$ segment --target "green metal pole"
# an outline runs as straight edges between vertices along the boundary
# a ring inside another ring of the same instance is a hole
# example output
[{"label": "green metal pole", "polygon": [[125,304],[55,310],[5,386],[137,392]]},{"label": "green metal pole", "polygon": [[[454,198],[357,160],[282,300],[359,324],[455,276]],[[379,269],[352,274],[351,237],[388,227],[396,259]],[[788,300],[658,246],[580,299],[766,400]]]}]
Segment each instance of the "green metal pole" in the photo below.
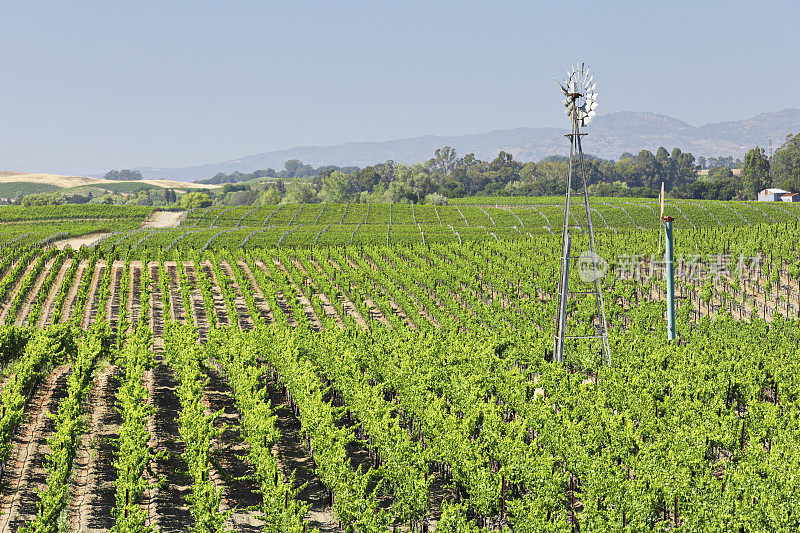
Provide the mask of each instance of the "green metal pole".
[{"label": "green metal pole", "polygon": [[667,285],[667,326],[668,340],[674,340],[676,335],[675,326],[674,280],[673,242],[673,217],[664,217],[665,223],[665,257]]}]

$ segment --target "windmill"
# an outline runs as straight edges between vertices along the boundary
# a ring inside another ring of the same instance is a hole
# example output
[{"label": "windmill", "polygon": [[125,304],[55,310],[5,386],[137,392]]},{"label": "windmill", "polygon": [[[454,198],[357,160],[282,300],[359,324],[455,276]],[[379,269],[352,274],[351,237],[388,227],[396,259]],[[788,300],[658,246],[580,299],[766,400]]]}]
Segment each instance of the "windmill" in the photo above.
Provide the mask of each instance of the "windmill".
[{"label": "windmill", "polygon": [[[565,112],[571,123],[571,133],[564,135],[570,140],[570,152],[564,210],[564,221],[561,246],[561,264],[557,296],[557,313],[555,318],[554,359],[563,363],[565,348],[571,341],[598,339],[601,348],[603,360],[610,365],[610,350],[608,342],[608,331],[600,283],[607,264],[596,252],[588,195],[584,157],[581,139],[587,134],[580,131],[594,119],[597,102],[596,83],[585,64],[579,64],[567,71],[567,77],[561,84],[556,80],[564,96]],[[587,335],[585,326],[582,331],[575,332],[567,310],[571,300],[576,301],[593,296],[597,311],[587,329],[594,331]],[[571,209],[571,199],[573,195],[583,198],[583,208],[586,224],[580,224]],[[578,256],[572,244],[572,230],[581,232],[588,243],[588,248]],[[570,265],[575,262],[582,285],[573,288],[579,281],[570,279]],[[573,179],[578,190],[573,192]]]}]

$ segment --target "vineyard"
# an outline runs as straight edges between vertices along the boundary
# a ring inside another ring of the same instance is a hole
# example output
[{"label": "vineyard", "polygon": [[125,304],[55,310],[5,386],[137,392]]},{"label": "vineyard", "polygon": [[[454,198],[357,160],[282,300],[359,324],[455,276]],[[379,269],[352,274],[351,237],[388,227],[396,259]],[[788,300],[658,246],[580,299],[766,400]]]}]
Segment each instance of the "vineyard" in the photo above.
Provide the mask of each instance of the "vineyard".
[{"label": "vineyard", "polygon": [[[159,248],[167,250],[230,248],[322,247],[344,245],[371,245],[460,244],[467,242],[533,241],[538,236],[560,234],[564,216],[563,206],[558,198],[470,198],[472,206],[465,203],[445,206],[403,204],[311,204],[252,207],[217,206],[182,212],[186,218],[177,228],[161,229],[144,224],[152,208],[124,206],[52,206],[32,208],[4,207],[0,214],[0,244],[42,246],[62,239],[88,234],[102,234],[102,248],[133,250]],[[666,207],[675,217],[675,229],[683,231],[737,227],[750,228],[781,223],[795,225],[800,219],[800,206],[789,203],[741,202],[721,202],[686,200],[669,200]],[[595,233],[614,235],[657,229],[659,207],[655,199],[591,198],[590,206]],[[584,224],[586,220],[572,215],[572,224]]]},{"label": "vineyard", "polygon": [[[178,228],[147,228],[151,209],[116,206],[59,206],[19,212],[0,208],[0,360],[0,465],[0,531],[218,532],[223,531],[311,532],[796,531],[800,528],[798,486],[800,389],[800,207],[733,202],[671,201],[667,209],[676,218],[676,249],[692,268],[677,277],[679,342],[664,341],[665,300],[655,200],[591,199],[598,252],[609,263],[603,282],[612,356],[610,367],[588,345],[568,351],[565,365],[551,361],[563,205],[538,198],[537,203],[434,206],[379,204],[224,207],[191,210]],[[109,234],[93,248],[62,249],[47,244],[93,232]],[[595,306],[583,300],[570,315],[590,329]]]}]

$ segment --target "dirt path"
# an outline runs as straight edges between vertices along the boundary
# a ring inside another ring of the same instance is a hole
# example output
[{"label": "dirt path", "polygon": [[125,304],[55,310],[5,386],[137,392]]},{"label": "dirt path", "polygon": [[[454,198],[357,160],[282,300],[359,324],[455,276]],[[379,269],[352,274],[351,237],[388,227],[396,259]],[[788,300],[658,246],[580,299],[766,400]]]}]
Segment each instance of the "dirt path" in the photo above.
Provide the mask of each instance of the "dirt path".
[{"label": "dirt path", "polygon": [[388,319],[386,318],[378,305],[370,298],[365,298],[364,302],[370,313],[370,317],[371,321],[376,321],[381,323],[390,329],[392,329],[392,326]]},{"label": "dirt path", "polygon": [[142,224],[140,228],[174,228],[179,227],[181,223],[185,220],[188,213],[185,211],[166,211],[154,210]]},{"label": "dirt path", "polygon": [[150,316],[150,325],[154,338],[154,344],[157,348],[163,346],[164,313],[160,282],[159,264],[151,261],[147,266],[149,273],[151,289]]},{"label": "dirt path", "polygon": [[[274,261],[278,269],[286,275],[289,283],[297,295],[297,300],[302,307],[308,321],[312,326],[315,331],[321,331],[324,327],[321,320],[306,294],[304,290],[297,284],[287,268],[278,258],[274,258]],[[304,280],[304,285],[308,282]]]},{"label": "dirt path", "polygon": [[161,533],[175,532],[180,533],[187,530],[187,525],[193,522],[186,499],[191,492],[192,479],[188,474],[188,467],[182,455],[185,451],[185,445],[179,433],[178,415],[180,411],[180,403],[176,393],[177,382],[173,373],[165,364],[159,363],[156,367],[146,373],[144,380],[149,393],[150,400],[155,408],[155,412],[150,429],[151,437],[150,446],[156,451],[166,451],[166,457],[154,464],[155,476],[163,476],[165,482],[152,488],[145,496],[144,507],[149,510],[150,523]]},{"label": "dirt path", "polygon": [[[333,318],[339,328],[344,328],[345,326],[343,318],[341,317],[336,308],[325,293],[319,292],[315,285],[311,285],[315,292],[310,295],[312,298],[316,295],[320,299],[323,309],[328,317]],[[316,270],[320,274],[324,277],[327,277],[321,266],[312,258],[309,258],[309,261]],[[303,267],[301,271],[307,274],[309,273],[298,260],[298,268]]]},{"label": "dirt path", "polygon": [[[288,301],[282,291],[276,289],[275,296],[276,301],[282,313],[286,316],[288,325],[293,327],[297,324],[296,320],[288,303]],[[268,277],[271,275],[268,268],[266,266],[261,260],[257,260],[254,264],[262,270]],[[261,288],[261,289],[263,293],[263,288]]]},{"label": "dirt path", "polygon": [[9,308],[21,286],[24,280],[32,270],[36,262],[36,258],[33,258],[26,266],[23,273],[15,283],[12,289],[7,294],[3,295],[3,308],[0,314],[0,323],[5,325],[9,317],[7,316]]},{"label": "dirt path", "polygon": [[306,517],[311,528],[315,527],[319,528],[320,533],[339,533],[343,530],[338,525],[331,504],[329,492],[314,472],[315,466],[310,454],[300,433],[301,425],[285,402],[285,398],[279,385],[270,379],[266,384],[267,390],[267,397],[273,406],[277,419],[275,424],[281,435],[274,449],[285,482],[289,480],[291,473],[295,472],[295,481],[297,485],[307,484],[303,491],[298,494],[298,498],[309,503],[311,507]]},{"label": "dirt path", "polygon": [[242,439],[239,428],[239,413],[236,407],[233,393],[224,378],[216,368],[212,367],[207,370],[209,381],[204,391],[204,401],[208,412],[215,412],[219,414],[214,426],[225,429],[221,436],[213,444],[219,447],[212,460],[217,479],[212,478],[217,486],[223,489],[222,507],[226,509],[234,509],[230,522],[234,530],[257,533],[261,531],[264,523],[254,517],[254,513],[245,511],[244,507],[261,505],[262,498],[258,491],[260,487],[251,479],[236,479],[253,474],[252,466],[242,458],[247,452],[246,444]]},{"label": "dirt path", "polygon": [[231,323],[230,317],[228,315],[226,305],[212,268],[210,262],[206,261],[200,264],[201,269],[205,276],[211,281],[214,306],[215,312],[217,316],[217,321],[219,325],[227,325]]},{"label": "dirt path", "polygon": [[63,322],[67,322],[71,317],[72,312],[76,302],[78,292],[84,272],[88,266],[89,262],[88,260],[81,260],[76,270],[75,277],[73,280],[72,285],[65,299],[65,306],[60,321]]},{"label": "dirt path", "polygon": [[42,327],[49,324],[52,316],[54,302],[64,282],[65,277],[74,259],[66,259],[63,263],[56,278],[51,286],[50,291],[43,305],[41,314],[37,326]]},{"label": "dirt path", "polygon": [[94,319],[97,313],[99,294],[99,288],[100,282],[103,278],[107,264],[103,261],[97,261],[90,283],[89,291],[87,296],[85,308],[81,320],[81,326],[84,330],[89,326]]},{"label": "dirt path", "polygon": [[413,321],[407,314],[403,309],[393,298],[389,298],[388,303],[394,314],[402,319],[409,328],[414,330],[418,329],[417,325]]},{"label": "dirt path", "polygon": [[58,403],[67,394],[67,380],[70,370],[69,365],[61,365],[52,371],[45,382],[38,386],[25,411],[30,416],[20,427],[12,439],[12,451],[5,470],[0,487],[3,496],[0,505],[0,531],[15,531],[29,520],[35,518],[39,501],[38,492],[47,486],[47,474],[43,462],[45,457],[50,451],[47,441],[54,431],[54,423],[49,414],[57,412]]},{"label": "dirt path", "polygon": [[192,261],[183,263],[186,275],[186,279],[190,289],[190,297],[192,304],[192,311],[195,324],[200,342],[205,342],[210,328],[202,295],[197,283],[197,280]]},{"label": "dirt path", "polygon": [[[409,328],[414,329],[418,329],[418,325],[410,318],[407,313],[392,296],[391,292],[386,290],[386,288],[373,279],[372,281],[374,289],[385,298],[392,313],[402,319]],[[365,253],[364,252],[360,259],[368,264],[371,270],[375,272],[379,271],[379,268],[374,259]],[[321,272],[321,267],[317,266],[317,267]]]},{"label": "dirt path", "polygon": [[[342,321],[326,296],[319,292],[305,268],[297,259],[292,257],[290,259],[295,267],[303,276],[302,284],[305,289],[299,287],[292,277],[289,278],[291,284],[299,296],[298,299],[303,307],[308,318],[317,331],[324,328],[323,324],[317,312],[311,303],[311,299],[316,294],[322,303],[323,310],[327,316],[334,318],[338,326],[342,328]],[[286,267],[280,261],[276,259],[276,266],[289,276],[291,276]]]},{"label": "dirt path", "polygon": [[135,327],[138,323],[141,317],[141,285],[142,261],[131,261],[130,289],[130,297],[127,302],[128,308],[128,314],[131,325]]},{"label": "dirt path", "polygon": [[44,282],[53,266],[55,262],[55,257],[46,262],[35,283],[31,290],[25,299],[17,314],[15,321],[15,326],[21,326],[27,324],[27,319],[34,301],[36,300]]},{"label": "dirt path", "polygon": [[317,293],[311,295],[312,297],[316,295],[320,300],[322,304],[322,307],[328,317],[333,318],[340,329],[345,327],[344,321],[328,298],[324,293],[317,292]]},{"label": "dirt path", "polygon": [[169,297],[170,305],[170,315],[172,319],[182,324],[186,324],[186,313],[178,277],[177,263],[169,261],[165,261],[164,265],[168,276]]},{"label": "dirt path", "polygon": [[[380,322],[390,329],[393,327],[380,308],[371,297],[364,299],[364,303],[369,311],[369,317],[371,321],[376,321]],[[355,263],[351,258],[347,257],[346,259],[349,266],[360,273],[363,269]],[[303,266],[298,263],[295,259],[295,263],[298,264],[298,268]],[[374,281],[373,283],[373,290],[374,288]],[[305,269],[303,269],[304,273]]]},{"label": "dirt path", "polygon": [[113,234],[110,232],[94,232],[81,236],[68,238],[56,241],[53,244],[57,249],[62,250],[70,248],[77,250],[84,246],[91,247]]},{"label": "dirt path", "polygon": [[241,289],[238,285],[232,272],[231,266],[226,262],[221,262],[220,267],[223,273],[228,277],[230,284],[234,291],[235,295],[235,299],[234,300],[238,317],[238,322],[240,329],[247,330],[251,329],[255,326],[251,317]]},{"label": "dirt path", "polygon": [[274,321],[271,310],[263,295],[253,274],[248,264],[244,261],[239,260],[239,264],[246,276],[250,285],[246,290],[252,290],[255,302],[261,314],[261,318],[267,323],[275,322]]},{"label": "dirt path", "polygon": [[[365,329],[369,329],[367,323],[355,305],[346,295],[344,290],[339,284],[332,282],[333,286],[339,290],[341,294],[339,300],[346,314],[353,316],[359,326]],[[330,264],[338,271],[342,273],[342,268],[333,259],[329,259]]]},{"label": "dirt path", "polygon": [[114,261],[111,268],[113,269],[111,283],[111,292],[107,304],[106,317],[107,315],[112,331],[112,335],[116,336],[118,334],[120,309],[120,303],[122,295],[122,289],[121,285],[125,262],[123,261]]},{"label": "dirt path", "polygon": [[96,378],[89,400],[88,427],[82,438],[73,467],[74,471],[69,510],[70,523],[73,531],[100,533],[109,530],[114,524],[112,512],[116,502],[114,455],[114,448],[112,440],[118,438],[118,432],[122,421],[115,408],[115,398],[120,385],[120,370],[118,366],[107,365]]},{"label": "dirt path", "polygon": [[[156,210],[151,213],[142,223],[141,228],[177,228],[184,221],[188,213],[184,211],[173,212]],[[91,247],[114,234],[111,232],[93,232],[84,235],[57,240],[52,243],[57,249],[62,250],[70,248],[77,250],[84,246]]]}]

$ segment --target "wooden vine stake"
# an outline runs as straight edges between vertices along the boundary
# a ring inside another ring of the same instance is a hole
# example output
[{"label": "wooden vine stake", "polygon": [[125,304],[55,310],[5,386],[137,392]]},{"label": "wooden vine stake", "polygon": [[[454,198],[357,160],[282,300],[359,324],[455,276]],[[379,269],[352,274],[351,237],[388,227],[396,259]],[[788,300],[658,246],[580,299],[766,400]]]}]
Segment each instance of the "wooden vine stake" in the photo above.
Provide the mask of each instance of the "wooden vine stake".
[{"label": "wooden vine stake", "polygon": [[674,525],[677,529],[678,525],[678,503],[677,492],[674,496]]},{"label": "wooden vine stake", "polygon": [[506,481],[505,474],[502,475],[501,488],[501,517],[505,517],[505,499],[506,485]]}]

